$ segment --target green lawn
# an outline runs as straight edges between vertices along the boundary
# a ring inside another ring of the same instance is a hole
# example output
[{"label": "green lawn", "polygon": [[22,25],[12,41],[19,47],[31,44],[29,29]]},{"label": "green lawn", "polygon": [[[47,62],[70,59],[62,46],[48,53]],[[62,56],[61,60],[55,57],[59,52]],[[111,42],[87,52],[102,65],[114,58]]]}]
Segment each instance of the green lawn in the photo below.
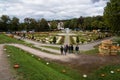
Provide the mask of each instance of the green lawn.
[{"label": "green lawn", "polygon": [[[12,66],[17,63],[18,64],[20,65],[20,68],[16,70],[18,75],[19,76],[23,76],[23,79],[20,80],[78,80],[83,78],[76,72],[78,71],[72,70],[71,69],[61,65],[57,64],[58,63],[49,62],[50,64],[47,65],[46,63],[48,62],[43,60],[42,59],[40,60],[39,61],[37,57],[33,57],[29,54],[25,54],[28,52],[23,51],[20,49],[16,48],[12,46],[8,46],[6,47],[7,51],[7,54],[11,56],[9,58],[11,62],[11,66]],[[63,70],[67,71],[64,73],[61,71]]]},{"label": "green lawn", "polygon": [[23,41],[15,39],[15,38],[8,37],[8,36],[4,34],[0,34],[0,44],[7,43],[23,43]]},{"label": "green lawn", "polygon": [[[48,50],[43,49],[38,47],[32,46],[32,48],[39,50],[43,52],[49,53],[50,54],[59,55],[61,55],[54,52],[52,52]],[[43,46],[41,47],[53,48],[50,46],[51,47],[47,46]],[[55,48],[55,47],[54,46],[54,48]]]},{"label": "green lawn", "polygon": [[[96,71],[90,76],[89,75],[88,80],[120,80],[120,64],[116,65],[112,65],[106,66]],[[104,76],[100,76],[103,75],[104,74]]]},{"label": "green lawn", "polygon": [[86,51],[82,51],[82,53],[90,55],[88,54],[98,54],[99,53],[98,48],[97,48],[90,50]]},{"label": "green lawn", "polygon": [[52,49],[59,50],[61,49],[59,47],[51,46],[41,46],[43,47]]}]

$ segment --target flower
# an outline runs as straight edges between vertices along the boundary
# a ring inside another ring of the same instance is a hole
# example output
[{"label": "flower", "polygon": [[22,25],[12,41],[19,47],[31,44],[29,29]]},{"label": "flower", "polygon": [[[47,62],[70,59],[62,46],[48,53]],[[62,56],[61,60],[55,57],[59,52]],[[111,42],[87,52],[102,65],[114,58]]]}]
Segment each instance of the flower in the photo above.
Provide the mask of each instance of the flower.
[{"label": "flower", "polygon": [[83,77],[86,78],[87,76],[88,75],[84,74]]}]

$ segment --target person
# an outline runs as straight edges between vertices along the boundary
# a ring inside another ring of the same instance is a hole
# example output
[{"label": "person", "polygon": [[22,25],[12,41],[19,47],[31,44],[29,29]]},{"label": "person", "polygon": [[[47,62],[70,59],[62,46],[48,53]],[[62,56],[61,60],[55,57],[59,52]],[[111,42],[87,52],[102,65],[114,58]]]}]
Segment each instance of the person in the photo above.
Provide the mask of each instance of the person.
[{"label": "person", "polygon": [[75,50],[76,54],[80,53],[79,52],[79,47],[80,46],[76,45]]},{"label": "person", "polygon": [[62,56],[63,54],[64,49],[62,45],[61,45],[60,49],[61,53]]},{"label": "person", "polygon": [[23,39],[27,36],[25,35],[27,34],[23,33]]},{"label": "person", "polygon": [[67,47],[68,46],[64,45],[64,52],[66,56],[67,51]]},{"label": "person", "polygon": [[68,45],[68,52],[71,53],[71,45]]},{"label": "person", "polygon": [[71,47],[71,53],[73,53],[74,48],[72,44],[71,43],[70,49]]}]

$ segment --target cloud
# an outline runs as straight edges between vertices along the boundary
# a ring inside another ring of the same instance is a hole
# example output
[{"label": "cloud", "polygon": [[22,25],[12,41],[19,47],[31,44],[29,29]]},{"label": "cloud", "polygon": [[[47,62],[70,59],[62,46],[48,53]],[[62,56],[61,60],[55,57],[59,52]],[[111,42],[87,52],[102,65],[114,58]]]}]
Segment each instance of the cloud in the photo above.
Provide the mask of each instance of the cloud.
[{"label": "cloud", "polygon": [[7,15],[11,16],[11,17],[15,16],[21,19],[24,19],[26,17],[30,17],[38,19],[44,18],[48,20],[55,19],[64,19],[77,18],[81,16],[89,16],[102,15],[103,13],[104,7],[106,6],[106,2],[108,1],[104,0],[86,0],[88,1],[84,0],[33,0],[35,1],[31,0],[0,0],[0,15],[6,14]]},{"label": "cloud", "polygon": [[99,0],[90,0],[94,3],[101,1]]}]

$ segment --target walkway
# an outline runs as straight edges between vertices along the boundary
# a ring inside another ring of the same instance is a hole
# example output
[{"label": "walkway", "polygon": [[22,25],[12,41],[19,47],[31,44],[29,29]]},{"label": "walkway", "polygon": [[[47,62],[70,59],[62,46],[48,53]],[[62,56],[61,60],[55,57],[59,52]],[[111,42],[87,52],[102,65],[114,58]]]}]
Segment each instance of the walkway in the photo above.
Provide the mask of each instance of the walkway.
[{"label": "walkway", "polygon": [[10,65],[7,58],[6,54],[3,53],[3,46],[5,46],[0,44],[0,80],[14,80],[13,77],[12,73],[10,69]]},{"label": "walkway", "polygon": [[69,37],[68,33],[66,33],[64,42],[65,46],[67,43],[69,46],[70,42],[70,35]]},{"label": "walkway", "polygon": [[[97,40],[97,41],[86,44],[83,44],[79,45],[80,50],[84,51],[94,49],[94,45],[95,46],[101,43],[101,41],[111,39],[115,38],[113,37],[109,37],[111,38],[106,38],[101,40]],[[60,47],[60,45],[49,44],[45,44],[35,41],[27,39],[23,39],[24,41],[29,43],[33,44],[38,47],[41,46],[49,46]],[[47,49],[43,48],[46,50],[48,50],[54,52],[60,53],[60,51],[52,49],[48,48],[50,49],[46,48]],[[66,36],[65,43],[66,44],[70,41],[68,40],[69,38],[69,36]],[[17,36],[15,36],[15,38],[20,38]]]},{"label": "walkway", "polygon": [[30,53],[39,57],[44,58],[55,60],[57,60],[67,62],[71,60],[72,59],[78,58],[77,57],[77,55],[72,54],[66,55],[68,56],[62,55],[56,55],[47,53],[34,49],[30,47],[24,46],[26,45],[18,44],[7,44],[10,45],[17,47]]}]

